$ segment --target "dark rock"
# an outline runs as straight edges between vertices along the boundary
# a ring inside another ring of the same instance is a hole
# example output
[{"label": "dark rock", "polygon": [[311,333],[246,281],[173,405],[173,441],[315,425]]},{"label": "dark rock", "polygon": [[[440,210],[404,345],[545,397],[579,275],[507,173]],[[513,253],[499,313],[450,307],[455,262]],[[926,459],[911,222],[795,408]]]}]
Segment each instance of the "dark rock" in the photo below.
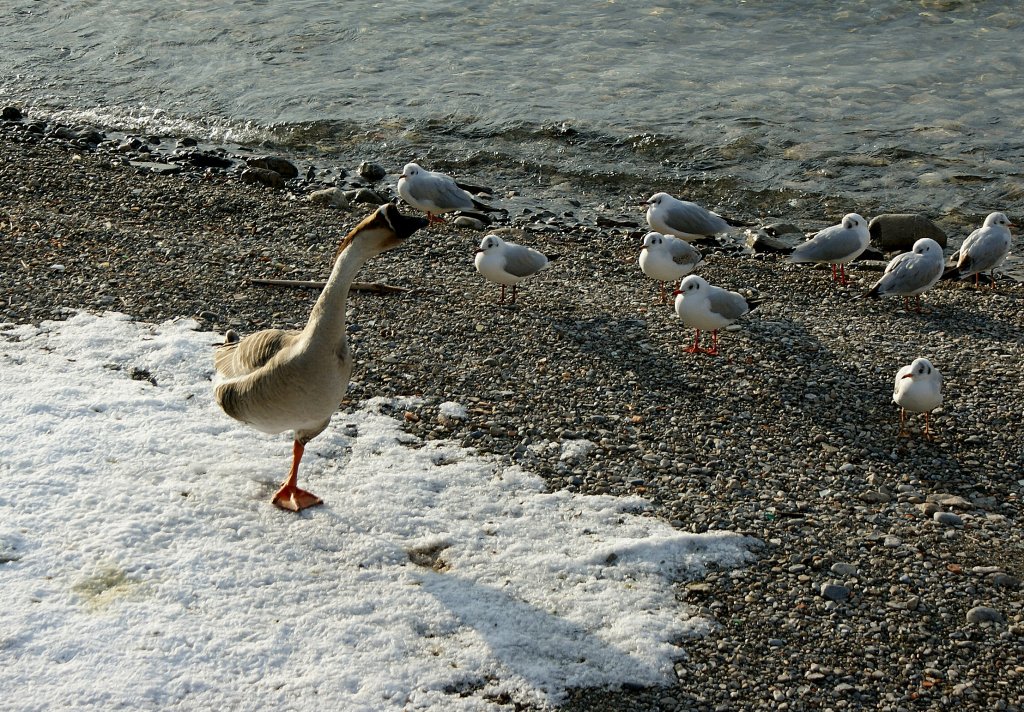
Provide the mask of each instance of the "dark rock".
[{"label": "dark rock", "polygon": [[795,225],[788,223],[779,222],[777,223],[770,223],[765,225],[761,228],[769,237],[779,237],[783,235],[799,235],[799,238],[802,242],[805,238],[803,232]]},{"label": "dark rock", "polygon": [[241,181],[250,184],[260,184],[275,188],[283,188],[285,183],[284,178],[277,172],[269,169],[256,167],[249,167],[242,172],[240,176]]},{"label": "dark rock", "polygon": [[270,170],[276,172],[280,176],[286,180],[298,177],[298,170],[296,166],[286,159],[272,156],[264,156],[262,157],[251,158],[246,160],[247,165],[254,168]]},{"label": "dark rock", "polygon": [[23,112],[18,107],[10,106],[6,106],[0,112],[0,119],[8,121],[20,121],[24,116]]},{"label": "dark rock", "polygon": [[933,238],[944,250],[947,244],[947,238],[944,232],[925,216],[918,214],[882,214],[873,218],[869,223],[872,244],[885,253],[902,252],[910,251],[917,240],[923,238]]},{"label": "dark rock", "polygon": [[143,145],[140,139],[136,137],[127,137],[117,146],[117,150],[122,152],[131,151],[136,151]]},{"label": "dark rock", "polygon": [[233,164],[231,159],[216,154],[200,151],[195,151],[186,154],[186,161],[190,164],[197,167],[214,168],[230,168]]},{"label": "dark rock", "polygon": [[802,235],[793,235],[794,240],[786,240],[771,236],[765,231],[759,231],[756,235],[747,238],[747,245],[752,248],[755,253],[760,254],[789,254],[795,246],[796,242],[803,239]]},{"label": "dark rock", "polygon": [[360,189],[346,192],[345,195],[351,203],[366,203],[374,205],[381,205],[389,201],[383,198],[374,190],[366,188],[360,188]]},{"label": "dark rock", "polygon": [[886,256],[882,251],[868,246],[855,261],[886,261]]},{"label": "dark rock", "polygon": [[180,165],[174,164],[161,163],[144,161],[129,161],[130,165],[141,171],[161,175],[170,175],[180,173],[182,169]]},{"label": "dark rock", "polygon": [[184,137],[178,141],[180,146],[185,147],[194,147],[198,145],[198,141],[194,138],[190,137]]},{"label": "dark rock", "polygon": [[820,594],[823,598],[837,602],[845,601],[850,596],[850,589],[839,584],[833,583],[825,583],[821,585]]},{"label": "dark rock", "polygon": [[357,169],[358,174],[367,181],[374,182],[383,179],[386,175],[386,171],[380,164],[369,162],[364,162],[360,163]]},{"label": "dark rock", "polygon": [[976,606],[967,612],[966,617],[966,621],[971,624],[976,624],[986,622],[1004,623],[1004,616],[994,608],[983,606]]},{"label": "dark rock", "polygon": [[341,189],[335,187],[332,187],[312,192],[307,199],[314,204],[343,209],[347,209],[350,205],[349,200]]}]

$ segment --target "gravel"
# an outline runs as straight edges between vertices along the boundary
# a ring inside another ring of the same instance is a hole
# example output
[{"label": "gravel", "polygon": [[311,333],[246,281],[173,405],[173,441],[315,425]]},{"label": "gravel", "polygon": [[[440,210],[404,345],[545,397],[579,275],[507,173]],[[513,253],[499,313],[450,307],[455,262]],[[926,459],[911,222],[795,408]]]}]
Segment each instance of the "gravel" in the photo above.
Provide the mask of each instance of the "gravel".
[{"label": "gravel", "polygon": [[[491,227],[561,259],[522,286],[517,305],[495,305],[496,291],[471,266],[480,230],[433,226],[365,267],[359,279],[408,288],[408,293],[357,293],[348,318],[356,364],[346,405],[374,396],[419,395],[421,404],[400,415],[411,434],[453,440],[539,473],[553,490],[646,497],[655,515],[686,531],[735,530],[763,540],[757,561],[744,569],[711,571],[705,580],[679,585],[680,604],[718,621],[710,635],[681,642],[687,656],[676,664],[678,684],[657,689],[578,690],[564,710],[879,709],[1021,709],[1024,704],[1024,544],[1020,523],[1024,472],[1022,421],[1024,288],[1007,280],[988,290],[944,282],[924,297],[928,313],[904,312],[899,300],[855,300],[877,278],[883,263],[854,263],[850,288],[836,288],[827,270],[789,264],[778,254],[751,255],[730,245],[705,250],[707,280],[765,300],[759,308],[721,336],[721,357],[682,353],[691,338],[636,265],[643,219],[632,196],[604,196],[579,206],[543,205],[512,210]],[[308,200],[315,189],[370,190],[390,199],[395,179],[369,167],[334,173],[333,185],[307,179],[318,171],[297,161],[299,176],[277,189],[239,179],[245,164],[208,150],[174,162],[162,153],[145,159],[180,171],[134,167],[131,143],[19,123],[0,124],[0,242],[3,246],[1,321],[21,323],[64,318],[78,309],[122,311],[149,322],[191,316],[212,331],[301,327],[317,291],[252,285],[248,278],[323,280],[338,240],[370,207],[337,199]],[[923,438],[921,416],[910,418],[911,437],[898,437],[898,412],[890,397],[896,369],[925,355],[945,374],[945,405],[932,416],[933,441]],[[786,215],[787,222],[824,221],[823,216]]]}]

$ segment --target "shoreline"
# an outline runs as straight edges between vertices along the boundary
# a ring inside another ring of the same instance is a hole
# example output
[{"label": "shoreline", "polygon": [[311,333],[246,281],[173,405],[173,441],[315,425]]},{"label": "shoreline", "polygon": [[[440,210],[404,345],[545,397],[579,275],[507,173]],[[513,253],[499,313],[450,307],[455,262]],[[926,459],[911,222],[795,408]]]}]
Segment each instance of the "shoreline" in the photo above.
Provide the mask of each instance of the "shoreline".
[{"label": "shoreline", "polygon": [[[522,288],[520,305],[494,306],[497,289],[472,269],[472,251],[483,232],[444,226],[416,235],[409,245],[367,265],[359,278],[416,289],[404,295],[358,295],[349,315],[356,363],[347,403],[379,395],[419,395],[424,401],[406,420],[406,429],[423,438],[450,438],[541,474],[553,490],[646,497],[657,515],[683,530],[731,529],[765,541],[756,563],[680,586],[679,599],[720,624],[708,637],[684,641],[676,688],[580,691],[564,710],[766,708],[801,709],[964,705],[981,709],[1021,709],[1024,700],[1024,618],[1020,593],[1024,556],[1020,521],[1024,482],[1024,445],[1019,437],[1024,287],[1004,281],[993,291],[943,283],[923,297],[929,314],[903,313],[895,297],[877,302],[850,299],[878,278],[870,265],[853,267],[854,287],[836,290],[824,270],[787,264],[773,255],[745,257],[726,249],[711,253],[700,273],[718,285],[755,291],[766,303],[722,336],[721,358],[682,354],[689,336],[668,308],[652,304],[658,287],[639,272],[634,232],[614,207],[607,214],[578,205],[571,216],[537,210],[523,217],[517,240],[563,257]],[[0,223],[7,254],[3,320],[20,323],[65,317],[72,309],[116,310],[150,322],[188,315],[212,331],[302,326],[316,291],[252,287],[247,277],[322,280],[337,241],[371,206],[345,211],[312,204],[296,194],[243,183],[228,171],[143,172],[59,139],[22,143],[4,129]],[[890,401],[893,373],[918,355],[927,355],[946,377],[946,404],[933,420],[938,440],[905,439],[895,437],[898,411]],[[439,404],[450,399],[466,404],[470,417],[464,424],[439,419]],[[561,443],[588,439],[595,449],[577,461],[561,459]],[[976,605],[994,608],[1004,623],[970,623],[966,616]],[[945,524],[932,518],[937,510],[954,514]]]}]

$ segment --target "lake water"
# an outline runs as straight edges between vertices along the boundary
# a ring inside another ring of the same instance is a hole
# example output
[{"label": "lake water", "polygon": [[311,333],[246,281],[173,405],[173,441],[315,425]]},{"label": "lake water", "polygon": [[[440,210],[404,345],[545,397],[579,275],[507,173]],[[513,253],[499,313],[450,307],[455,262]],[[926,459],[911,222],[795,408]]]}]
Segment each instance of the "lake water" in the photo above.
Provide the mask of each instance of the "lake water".
[{"label": "lake water", "polygon": [[851,209],[863,213],[921,211],[947,227],[977,225],[990,210],[1003,210],[1024,225],[1024,16],[1016,3],[965,0],[590,2],[568,0],[391,2],[302,0],[152,3],[148,0],[82,0],[74,3],[4,0],[0,24],[0,104],[18,104],[33,114],[151,133],[185,133],[228,143],[261,143],[303,155],[378,158],[392,171],[414,157],[425,165],[544,191],[593,189],[594,196],[644,197],[661,188],[752,217],[791,210],[827,223]]}]

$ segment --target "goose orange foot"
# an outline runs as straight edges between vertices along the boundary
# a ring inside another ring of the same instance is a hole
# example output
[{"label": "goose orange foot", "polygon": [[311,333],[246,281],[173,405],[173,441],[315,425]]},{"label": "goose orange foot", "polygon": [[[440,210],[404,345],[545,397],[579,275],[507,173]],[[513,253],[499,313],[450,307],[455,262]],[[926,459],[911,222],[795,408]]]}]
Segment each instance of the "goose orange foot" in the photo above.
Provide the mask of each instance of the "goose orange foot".
[{"label": "goose orange foot", "polygon": [[322,504],[322,500],[312,493],[301,489],[293,484],[285,483],[277,492],[274,496],[272,503],[279,508],[291,511],[297,512],[303,509]]}]

